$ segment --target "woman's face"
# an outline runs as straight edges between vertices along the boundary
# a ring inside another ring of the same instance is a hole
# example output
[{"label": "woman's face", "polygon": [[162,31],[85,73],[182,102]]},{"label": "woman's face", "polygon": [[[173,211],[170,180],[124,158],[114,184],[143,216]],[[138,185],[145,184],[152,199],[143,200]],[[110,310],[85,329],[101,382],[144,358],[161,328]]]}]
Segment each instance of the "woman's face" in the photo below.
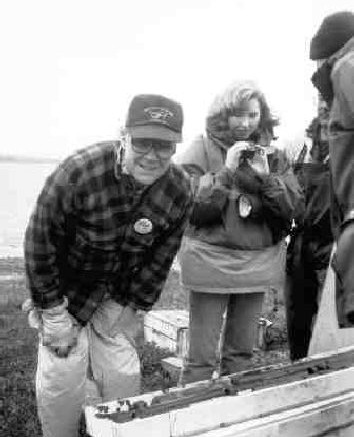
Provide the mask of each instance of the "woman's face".
[{"label": "woman's face", "polygon": [[251,98],[250,100],[246,100],[241,102],[238,107],[235,108],[231,115],[229,115],[228,120],[229,129],[232,131],[233,137],[237,140],[245,140],[249,138],[255,131],[258,127],[260,122],[261,116],[261,108],[259,100],[256,98]]}]

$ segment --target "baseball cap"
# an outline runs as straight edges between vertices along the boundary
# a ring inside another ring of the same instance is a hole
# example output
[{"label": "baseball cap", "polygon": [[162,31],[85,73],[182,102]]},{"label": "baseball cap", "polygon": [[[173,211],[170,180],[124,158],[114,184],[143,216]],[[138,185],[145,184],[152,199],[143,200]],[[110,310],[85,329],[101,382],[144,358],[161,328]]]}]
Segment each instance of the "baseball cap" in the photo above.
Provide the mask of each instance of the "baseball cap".
[{"label": "baseball cap", "polygon": [[131,102],[128,111],[126,122],[126,129],[132,138],[154,138],[178,143],[182,141],[183,113],[181,105],[177,102],[161,95],[146,94],[136,95]]}]

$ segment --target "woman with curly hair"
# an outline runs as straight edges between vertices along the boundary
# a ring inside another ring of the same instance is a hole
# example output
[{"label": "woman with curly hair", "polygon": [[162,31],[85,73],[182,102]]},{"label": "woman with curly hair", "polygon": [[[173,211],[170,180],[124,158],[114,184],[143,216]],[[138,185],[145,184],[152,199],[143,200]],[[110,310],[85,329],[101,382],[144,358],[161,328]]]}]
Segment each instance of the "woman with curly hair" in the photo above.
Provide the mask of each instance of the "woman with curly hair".
[{"label": "woman with curly hair", "polygon": [[283,152],[273,146],[273,128],[278,122],[272,115],[264,95],[255,83],[248,81],[235,82],[213,100],[206,121],[206,132],[198,137],[175,159],[192,177],[195,194],[195,205],[180,253],[182,283],[190,292],[190,346],[181,378],[181,383],[210,379],[220,359],[220,373],[224,375],[246,369],[249,365],[255,343],[258,318],[261,312],[265,293],[272,287],[278,287],[284,280],[286,247],[284,239],[288,233],[296,206],[301,198],[301,190]]}]

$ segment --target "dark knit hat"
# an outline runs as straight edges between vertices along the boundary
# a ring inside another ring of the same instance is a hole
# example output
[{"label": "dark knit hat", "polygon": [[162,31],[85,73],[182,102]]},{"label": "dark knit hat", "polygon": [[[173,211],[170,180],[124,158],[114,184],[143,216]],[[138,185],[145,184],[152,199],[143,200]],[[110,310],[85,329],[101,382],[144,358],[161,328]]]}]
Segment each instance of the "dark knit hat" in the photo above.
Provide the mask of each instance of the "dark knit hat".
[{"label": "dark knit hat", "polygon": [[339,12],[330,15],[325,18],[317,32],[312,39],[310,46],[310,59],[315,60],[324,59],[329,57],[345,45],[345,44],[350,38],[354,36],[354,13],[347,11]]}]

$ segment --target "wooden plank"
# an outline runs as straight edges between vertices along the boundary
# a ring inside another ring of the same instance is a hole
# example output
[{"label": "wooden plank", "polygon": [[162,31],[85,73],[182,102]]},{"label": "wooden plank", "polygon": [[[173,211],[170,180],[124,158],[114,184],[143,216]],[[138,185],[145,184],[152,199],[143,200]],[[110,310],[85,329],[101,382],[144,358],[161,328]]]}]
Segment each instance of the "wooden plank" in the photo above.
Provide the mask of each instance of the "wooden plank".
[{"label": "wooden plank", "polygon": [[[298,381],[253,392],[246,391],[237,396],[221,398],[192,405],[188,408],[179,410],[172,413],[174,427],[170,437],[180,437],[188,435],[200,435],[214,429],[224,428],[237,423],[242,423],[279,413],[288,414],[294,407],[307,405],[311,408],[314,401],[331,400],[339,393],[344,393],[350,388],[354,396],[354,384],[351,380],[354,376],[354,367],[350,371],[344,370],[308,380]],[[302,437],[301,431],[296,437]],[[279,435],[289,436],[285,433]]]},{"label": "wooden plank", "polygon": [[[170,397],[180,398],[185,405],[177,408],[166,408],[163,413],[149,417],[137,418],[121,423],[116,422],[117,417],[114,413],[118,403],[114,402],[108,403],[111,414],[98,418],[96,409],[92,407],[86,408],[85,412],[88,432],[93,437],[128,437],[136,435],[152,435],[158,437],[177,437],[198,435],[217,430],[221,427],[229,430],[231,426],[238,425],[240,430],[249,422],[260,420],[265,417],[282,414],[286,418],[291,410],[308,407],[308,411],[312,411],[314,403],[338,403],[340,396],[349,395],[354,397],[354,366],[340,370],[330,371],[322,375],[298,379],[289,383],[283,382],[266,388],[246,388],[238,391],[231,395],[189,404],[187,399],[183,398],[184,393],[193,393],[196,389],[204,387],[207,382],[192,384],[182,389],[171,390]],[[165,395],[157,392],[131,399],[132,403],[142,398],[148,403],[154,400],[162,401]],[[341,356],[350,357],[353,364],[352,348]],[[324,357],[309,361],[318,363]],[[269,434],[271,436],[276,435],[289,436],[285,434]],[[307,414],[306,408],[301,414]],[[292,420],[296,429],[296,421]],[[269,435],[262,433],[262,437]]]},{"label": "wooden plank", "polygon": [[146,314],[144,318],[144,335],[145,341],[154,343],[158,346],[169,350],[177,355],[177,356],[182,357],[186,355],[188,348],[188,338],[189,316],[188,311],[184,310],[154,310]]},{"label": "wooden plank", "polygon": [[335,370],[351,367],[354,362],[354,348],[348,348],[334,354],[321,354],[310,359],[305,359],[292,364],[280,364],[248,370],[208,381],[202,381],[190,384],[183,388],[175,388],[168,391],[151,393],[129,402],[129,408],[123,410],[116,408],[112,409],[106,405],[98,412],[102,416],[109,415],[115,422],[125,422],[137,417],[142,418],[162,414],[171,410],[185,407],[203,401],[219,397],[232,396],[249,389],[254,390],[287,383],[331,372]]},{"label": "wooden plank", "polygon": [[354,328],[350,328],[340,329],[338,323],[336,305],[335,274],[330,264],[328,269],[320,301],[319,310],[314,326],[312,336],[309,347],[309,356],[328,351],[337,351],[341,348],[354,345]]},{"label": "wooden plank", "polygon": [[143,420],[137,420],[125,423],[124,422],[124,427],[117,424],[109,420],[108,418],[104,419],[98,419],[95,417],[96,409],[90,406],[85,409],[86,427],[86,432],[89,436],[96,437],[135,437],[139,436],[170,437],[170,421],[168,415],[150,417]]},{"label": "wooden plank", "polygon": [[174,379],[174,380],[178,380],[179,377],[181,373],[183,366],[183,358],[171,356],[163,359],[162,358],[161,363],[162,367],[166,373],[170,375],[170,377]]},{"label": "wooden plank", "polygon": [[354,420],[353,416],[354,402],[354,393],[348,394],[332,398],[328,401],[316,402],[309,405],[298,407],[278,414],[270,415],[264,418],[260,418],[228,427],[199,434],[198,435],[202,437],[298,437],[328,436],[343,437],[353,437],[354,433]]}]

